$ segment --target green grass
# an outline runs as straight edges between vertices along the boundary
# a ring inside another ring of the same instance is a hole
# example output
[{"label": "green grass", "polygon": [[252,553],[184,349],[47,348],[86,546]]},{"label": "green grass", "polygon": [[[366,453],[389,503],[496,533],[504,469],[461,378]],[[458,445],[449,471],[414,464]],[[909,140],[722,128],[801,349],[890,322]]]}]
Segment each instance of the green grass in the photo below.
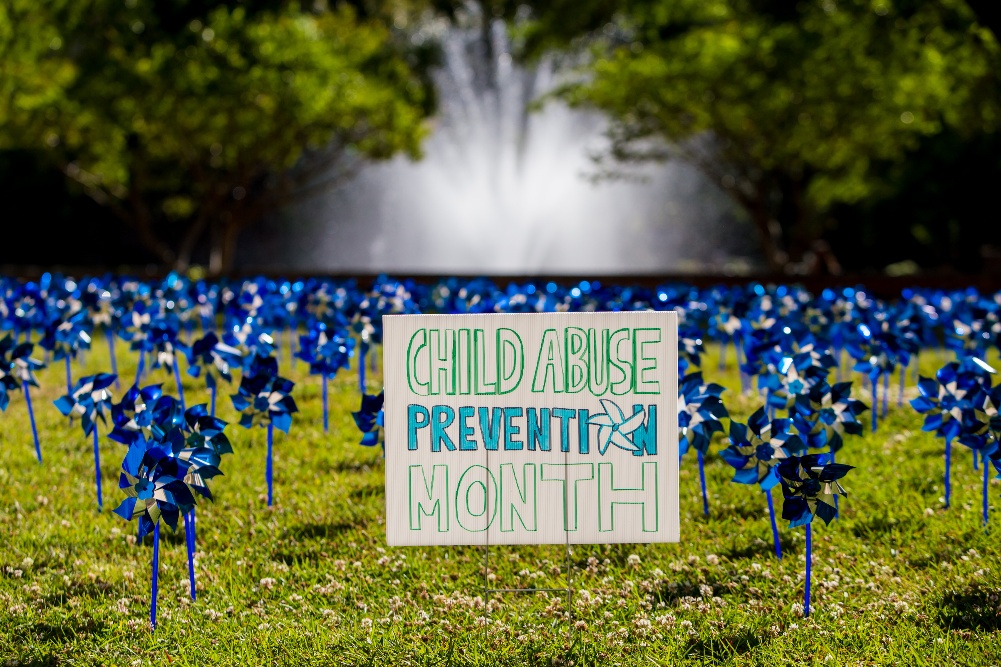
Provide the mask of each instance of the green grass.
[{"label": "green grass", "polygon": [[[803,597],[804,531],[781,528],[785,559],[774,559],[764,496],[754,488],[731,484],[729,467],[714,455],[707,466],[712,514],[703,518],[695,457],[686,457],[681,474],[681,544],[577,546],[572,555],[573,612],[569,615],[562,595],[495,594],[484,607],[482,548],[386,548],[382,453],[361,447],[349,413],[357,404],[354,372],[338,378],[331,387],[331,434],[322,433],[320,384],[297,365],[295,397],[301,409],[289,436],[275,436],[275,508],[264,506],[264,430],[231,429],[236,454],[224,460],[225,476],[214,480],[215,502],[198,507],[198,602],[190,602],[183,534],[163,533],[158,630],[147,629],[152,541],[135,545],[135,526],[110,513],[120,500],[116,475],[125,448],[102,437],[105,512],[96,512],[91,443],[51,405],[64,388],[63,367],[44,370],[34,399],[46,463],[36,464],[24,402],[15,396],[0,425],[0,665],[346,665],[963,664],[1000,663],[1001,555],[995,534],[980,527],[980,479],[965,448],[956,448],[953,508],[942,510],[942,443],[920,431],[920,416],[894,406],[877,435],[850,439],[838,460],[855,465],[839,521],[815,527],[813,615],[805,620],[795,612]],[[496,587],[565,586],[565,550],[555,547],[491,548],[490,574]],[[726,400],[735,417],[745,418],[758,402],[733,392],[740,385],[733,369],[720,374],[712,351],[706,360],[706,376],[730,387]],[[108,369],[106,346],[99,340],[86,360],[87,373]],[[208,399],[199,382],[185,378],[188,404]],[[119,349],[122,377],[133,378],[135,367]],[[173,389],[173,377],[158,369],[150,379]],[[942,362],[940,354],[923,356],[926,374]],[[236,421],[227,399],[219,401],[221,417]],[[996,504],[1001,486],[992,481],[990,496]]]}]

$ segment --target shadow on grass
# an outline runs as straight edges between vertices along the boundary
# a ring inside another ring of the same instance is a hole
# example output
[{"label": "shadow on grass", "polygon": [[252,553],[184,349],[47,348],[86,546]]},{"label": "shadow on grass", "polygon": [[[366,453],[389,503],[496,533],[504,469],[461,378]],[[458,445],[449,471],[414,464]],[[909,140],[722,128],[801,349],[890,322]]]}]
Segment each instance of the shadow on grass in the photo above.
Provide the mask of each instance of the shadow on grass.
[{"label": "shadow on grass", "polygon": [[749,629],[733,635],[717,638],[701,639],[692,643],[686,650],[686,656],[691,657],[697,657],[714,661],[726,660],[738,655],[746,654],[765,642],[767,639]]},{"label": "shadow on grass", "polygon": [[851,529],[852,533],[857,537],[862,539],[873,540],[903,533],[911,533],[916,529],[920,529],[920,524],[914,517],[908,516],[901,518],[892,517],[885,514],[878,514],[862,519],[854,519]]},{"label": "shadow on grass", "polygon": [[971,586],[962,591],[954,591],[945,594],[941,600],[936,620],[941,627],[948,629],[961,629],[994,632],[1001,630],[1001,594],[996,590],[979,588]]},{"label": "shadow on grass", "polygon": [[39,607],[60,607],[66,605],[70,598],[112,598],[116,596],[116,592],[112,584],[100,580],[93,582],[74,582],[65,590],[52,593],[41,597],[37,603]]},{"label": "shadow on grass", "polygon": [[[723,556],[729,560],[756,559],[762,558],[766,559],[775,558],[774,545],[770,542],[758,538],[748,544],[740,545],[733,545],[719,552],[719,555]],[[783,554],[789,553],[790,554],[798,552],[791,544],[787,544],[788,540],[782,542],[782,548]]]},{"label": "shadow on grass", "polygon": [[[76,639],[85,635],[93,635],[104,630],[104,624],[90,617],[82,618],[69,618],[56,623],[41,622],[33,624],[29,632],[36,640],[42,643],[47,642],[62,642]],[[50,658],[42,658],[42,662],[36,664],[59,664],[54,662],[47,662]]]},{"label": "shadow on grass", "polygon": [[722,596],[727,592],[724,584],[717,580],[711,579],[703,581],[695,581],[689,580],[668,582],[654,591],[653,596],[656,602],[662,602],[666,605],[671,605],[685,598],[699,598],[703,595],[702,586],[710,586],[713,590],[712,596]]},{"label": "shadow on grass", "polygon": [[710,512],[708,517],[705,517],[700,510],[698,515],[701,520],[708,522],[713,522],[721,520],[739,519],[755,521],[760,520],[768,521],[768,511],[766,501],[762,494],[760,505],[754,503],[726,504],[728,505],[718,504],[714,505],[710,503]]},{"label": "shadow on grass", "polygon": [[331,472],[345,474],[353,474],[371,472],[377,469],[381,472],[382,466],[377,464],[370,460],[340,459],[332,462],[320,460],[314,463],[318,473],[326,473]]},{"label": "shadow on grass", "polygon": [[346,532],[356,529],[357,525],[344,522],[330,523],[332,522],[325,522],[323,523],[310,523],[293,526],[288,529],[289,535],[297,540],[314,540],[327,539],[338,536]]},{"label": "shadow on grass", "polygon": [[26,661],[19,661],[10,663],[18,666],[19,667],[55,667],[64,663],[60,658],[53,656],[45,656],[38,658],[33,658]]}]

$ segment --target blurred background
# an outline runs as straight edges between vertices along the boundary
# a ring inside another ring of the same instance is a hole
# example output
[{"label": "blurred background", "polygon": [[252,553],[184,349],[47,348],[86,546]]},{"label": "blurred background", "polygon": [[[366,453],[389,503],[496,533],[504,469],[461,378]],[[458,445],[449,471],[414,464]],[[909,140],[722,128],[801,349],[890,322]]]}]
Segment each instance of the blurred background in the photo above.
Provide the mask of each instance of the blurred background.
[{"label": "blurred background", "polygon": [[349,273],[756,276],[996,276],[1001,273],[1001,4],[996,0],[511,0],[376,0],[289,2],[274,0],[6,0],[0,4],[0,268],[25,275],[44,270],[230,273]]}]

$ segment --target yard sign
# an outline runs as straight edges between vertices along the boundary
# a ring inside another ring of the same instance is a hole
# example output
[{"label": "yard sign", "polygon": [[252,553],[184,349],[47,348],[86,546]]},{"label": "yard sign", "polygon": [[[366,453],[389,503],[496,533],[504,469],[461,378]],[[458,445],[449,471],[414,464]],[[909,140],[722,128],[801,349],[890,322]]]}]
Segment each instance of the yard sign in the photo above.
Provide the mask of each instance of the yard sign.
[{"label": "yard sign", "polygon": [[678,541],[677,315],[672,312],[634,312],[626,313],[585,313],[385,316],[384,321],[387,536],[389,545],[571,544]]}]

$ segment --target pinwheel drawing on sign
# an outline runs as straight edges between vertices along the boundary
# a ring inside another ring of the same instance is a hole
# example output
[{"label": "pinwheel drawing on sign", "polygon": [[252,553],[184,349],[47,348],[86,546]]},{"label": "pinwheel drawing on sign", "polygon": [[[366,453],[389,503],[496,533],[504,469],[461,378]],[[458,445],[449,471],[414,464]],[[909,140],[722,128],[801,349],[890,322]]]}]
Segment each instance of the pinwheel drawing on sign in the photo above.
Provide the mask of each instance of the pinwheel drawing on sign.
[{"label": "pinwheel drawing on sign", "polygon": [[814,516],[818,516],[827,524],[837,515],[835,496],[848,496],[839,482],[854,466],[830,463],[826,454],[789,457],[778,465],[778,472],[782,483],[784,499],[783,518],[790,521],[790,527],[805,525],[806,535],[804,609],[804,617],[809,616],[812,554],[812,523]]},{"label": "pinwheel drawing on sign", "polygon": [[588,419],[588,425],[598,425],[598,439],[599,453],[604,455],[611,444],[628,452],[635,452],[641,449],[629,436],[644,424],[645,411],[641,408],[628,417],[617,404],[608,399],[599,399],[605,412],[595,414]]},{"label": "pinwheel drawing on sign", "polygon": [[259,426],[267,428],[267,457],[266,462],[267,502],[270,507],[273,502],[273,432],[275,428],[287,434],[292,422],[292,414],[298,411],[291,394],[294,382],[271,373],[263,372],[256,375],[246,375],[242,378],[237,394],[230,396],[234,407],[241,414],[240,425],[247,429]]},{"label": "pinwheel drawing on sign", "polygon": [[219,340],[215,333],[210,331],[185,350],[188,361],[188,374],[196,378],[204,375],[206,385],[209,389],[211,394],[211,415],[215,414],[218,383],[220,379],[232,383],[232,369],[241,367],[241,354],[240,350],[224,343]]},{"label": "pinwheel drawing on sign", "polygon": [[937,371],[935,379],[920,377],[918,384],[919,396],[911,401],[912,406],[918,413],[926,415],[922,430],[934,433],[945,440],[945,507],[949,508],[951,500],[951,442],[964,433],[964,412],[974,408],[971,400],[980,391],[988,391],[991,385],[990,377],[995,371],[980,359],[968,357],[960,361],[950,362]]},{"label": "pinwheel drawing on sign", "polygon": [[115,380],[115,375],[103,373],[80,378],[70,393],[57,399],[54,403],[64,416],[80,417],[81,425],[85,435],[92,435],[95,466],[95,479],[98,509],[103,508],[98,429],[97,418],[106,423],[105,411],[110,411],[112,394],[109,387]]},{"label": "pinwheel drawing on sign", "polygon": [[764,408],[760,408],[749,417],[747,425],[731,420],[730,427],[730,446],[721,452],[722,458],[736,470],[732,482],[746,484],[758,484],[766,495],[776,556],[781,559],[782,555],[771,490],[779,481],[777,466],[786,458],[804,453],[805,447],[801,439],[791,432],[791,419],[769,420]]},{"label": "pinwheel drawing on sign", "polygon": [[322,385],[323,424],[325,433],[329,430],[328,392],[328,382],[339,370],[348,368],[350,358],[353,353],[355,341],[347,335],[347,331],[339,331],[319,321],[311,327],[308,333],[300,336],[297,356],[309,364],[310,374],[322,376]]},{"label": "pinwheel drawing on sign", "polygon": [[701,372],[694,372],[684,377],[679,384],[679,461],[690,448],[695,448],[698,460],[704,513],[708,517],[709,509],[705,477],[704,458],[708,452],[712,436],[723,431],[721,419],[729,416],[721,398],[724,387],[714,383],[704,383]]},{"label": "pinwheel drawing on sign", "polygon": [[0,341],[0,411],[5,411],[9,402],[11,393],[21,388],[24,394],[32,432],[37,460],[41,463],[42,457],[37,429],[30,394],[30,386],[38,387],[34,372],[44,367],[44,363],[30,357],[34,345],[29,342],[15,344],[14,339],[9,335],[5,335]]},{"label": "pinwheel drawing on sign", "polygon": [[384,392],[374,395],[362,394],[360,409],[352,414],[356,424],[363,434],[360,444],[364,446],[374,446],[379,443],[385,451],[384,422]]}]

